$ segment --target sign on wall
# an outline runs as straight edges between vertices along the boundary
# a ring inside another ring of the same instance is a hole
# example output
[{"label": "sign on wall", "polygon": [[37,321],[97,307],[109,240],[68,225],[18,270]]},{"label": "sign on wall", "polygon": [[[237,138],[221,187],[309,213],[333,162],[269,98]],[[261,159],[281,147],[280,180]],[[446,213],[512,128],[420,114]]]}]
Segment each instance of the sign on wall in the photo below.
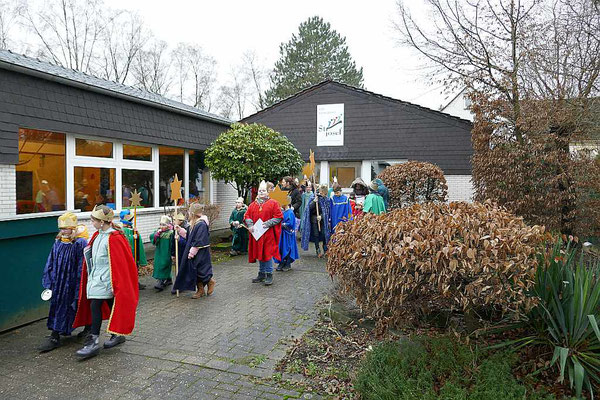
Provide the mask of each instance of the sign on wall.
[{"label": "sign on wall", "polygon": [[344,146],[344,104],[327,104],[325,105],[317,105],[317,146]]}]

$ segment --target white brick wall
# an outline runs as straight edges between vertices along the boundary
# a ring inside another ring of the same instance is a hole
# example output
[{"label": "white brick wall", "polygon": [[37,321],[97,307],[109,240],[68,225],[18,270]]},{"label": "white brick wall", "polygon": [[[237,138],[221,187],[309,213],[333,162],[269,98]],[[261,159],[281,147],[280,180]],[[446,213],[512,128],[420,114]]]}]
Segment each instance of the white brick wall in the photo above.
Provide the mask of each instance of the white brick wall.
[{"label": "white brick wall", "polygon": [[473,187],[470,175],[445,175],[448,187],[448,202],[457,201],[466,201],[471,202],[473,199]]},{"label": "white brick wall", "polygon": [[238,195],[237,191],[229,184],[228,185],[221,181],[215,183],[216,191],[216,203],[221,205],[221,209],[219,217],[216,222],[213,223],[211,230],[225,229],[229,229],[229,217],[235,205],[235,200],[237,199]]},{"label": "white brick wall", "polygon": [[16,170],[14,165],[0,164],[0,217],[5,217],[15,215],[16,211]]}]

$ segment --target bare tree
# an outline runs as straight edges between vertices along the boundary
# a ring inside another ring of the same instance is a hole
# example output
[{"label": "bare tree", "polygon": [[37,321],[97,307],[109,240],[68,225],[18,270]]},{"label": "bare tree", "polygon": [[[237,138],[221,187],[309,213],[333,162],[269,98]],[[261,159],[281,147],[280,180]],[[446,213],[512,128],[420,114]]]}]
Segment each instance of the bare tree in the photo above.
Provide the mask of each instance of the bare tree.
[{"label": "bare tree", "polygon": [[173,50],[172,56],[177,77],[177,88],[179,101],[190,104],[195,107],[208,111],[212,108],[212,100],[214,88],[216,81],[216,61],[211,57],[205,54],[202,48],[195,44],[179,43],[175,50]]},{"label": "bare tree", "polygon": [[0,0],[0,49],[14,49],[16,44],[12,38],[12,32],[15,25],[17,21],[18,13],[18,7],[12,3],[8,1]]},{"label": "bare tree", "polygon": [[126,11],[112,11],[111,15],[108,19],[110,22],[106,28],[102,39],[102,54],[99,61],[98,74],[102,77],[106,79],[121,83],[127,83],[136,57],[151,36],[151,34],[144,26],[142,18],[137,14]]},{"label": "bare tree", "polygon": [[167,59],[167,43],[159,40],[153,40],[147,48],[138,52],[133,67],[133,77],[135,85],[148,91],[161,95],[166,95],[170,90],[172,83],[172,77],[170,73],[171,62]]},{"label": "bare tree", "polygon": [[218,100],[220,113],[228,118],[241,119],[244,117],[249,95],[248,88],[249,83],[247,74],[245,74],[241,66],[232,66],[230,71],[228,84],[221,86]]},{"label": "bare tree", "polygon": [[65,67],[84,72],[90,72],[98,54],[98,45],[102,38],[102,34],[109,21],[105,20],[103,0],[57,0],[43,3],[24,3],[22,14],[26,28],[30,31],[37,40],[37,56],[48,60],[54,63]]},{"label": "bare tree", "polygon": [[246,78],[253,88],[251,95],[249,97],[250,102],[256,111],[260,110],[266,107],[266,102],[264,96],[264,89],[268,84],[268,75],[269,71],[259,62],[258,57],[255,51],[246,51],[242,56],[242,68],[247,76]]}]

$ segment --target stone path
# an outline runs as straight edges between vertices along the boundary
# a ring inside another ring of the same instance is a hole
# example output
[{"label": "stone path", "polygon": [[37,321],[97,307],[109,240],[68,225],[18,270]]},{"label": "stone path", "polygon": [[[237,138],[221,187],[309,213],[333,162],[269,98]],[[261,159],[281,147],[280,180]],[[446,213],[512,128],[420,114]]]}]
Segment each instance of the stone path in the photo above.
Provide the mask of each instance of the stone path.
[{"label": "stone path", "polygon": [[[273,286],[267,287],[249,282],[257,273],[257,266],[248,264],[241,256],[213,267],[217,284],[213,296],[197,300],[190,299],[191,292],[176,298],[167,290],[157,294],[154,289],[141,290],[135,331],[126,343],[113,349],[101,351],[101,355],[85,361],[78,361],[73,353],[82,346],[74,336],[63,340],[63,346],[47,354],[39,354],[35,348],[48,333],[45,320],[0,335],[0,399],[258,399],[319,398],[315,395],[256,383],[254,377],[270,377],[279,359],[284,355],[289,338],[301,336],[312,326],[317,315],[313,305],[329,290],[330,283],[323,261],[306,252],[289,273],[276,272]],[[154,283],[149,277],[142,280],[151,287]]]}]

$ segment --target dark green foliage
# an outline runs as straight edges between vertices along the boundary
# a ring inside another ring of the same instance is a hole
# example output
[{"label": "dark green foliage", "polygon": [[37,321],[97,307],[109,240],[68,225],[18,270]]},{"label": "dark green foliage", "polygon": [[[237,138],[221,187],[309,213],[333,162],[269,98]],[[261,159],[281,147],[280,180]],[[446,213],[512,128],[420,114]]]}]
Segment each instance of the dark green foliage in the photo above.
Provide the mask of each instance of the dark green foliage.
[{"label": "dark green foliage", "polygon": [[322,18],[315,16],[300,24],[298,35],[294,34],[289,42],[280,44],[280,58],[276,63],[271,78],[271,88],[265,92],[265,97],[267,106],[284,99],[302,90],[325,80],[330,79],[356,87],[363,87],[363,77],[362,68],[358,69],[349,52],[345,38],[332,29],[329,23],[324,22]]},{"label": "dark green foliage", "polygon": [[257,124],[241,124],[237,123],[232,125],[231,129],[221,134],[206,151],[205,160],[206,165],[210,170],[213,178],[222,180],[235,186],[239,196],[246,198],[252,186],[258,186],[261,180],[276,182],[286,175],[294,176],[299,173],[304,163],[299,152],[287,138],[279,133],[263,125]]},{"label": "dark green foliage", "polygon": [[423,337],[413,341],[405,341],[383,344],[373,349],[361,366],[354,386],[364,400],[415,400],[420,399],[431,400],[435,399],[454,400],[477,400],[500,399],[506,400],[545,399],[541,394],[532,393],[512,376],[511,366],[517,361],[512,353],[501,353],[479,356],[468,347],[450,338],[431,338]]}]

